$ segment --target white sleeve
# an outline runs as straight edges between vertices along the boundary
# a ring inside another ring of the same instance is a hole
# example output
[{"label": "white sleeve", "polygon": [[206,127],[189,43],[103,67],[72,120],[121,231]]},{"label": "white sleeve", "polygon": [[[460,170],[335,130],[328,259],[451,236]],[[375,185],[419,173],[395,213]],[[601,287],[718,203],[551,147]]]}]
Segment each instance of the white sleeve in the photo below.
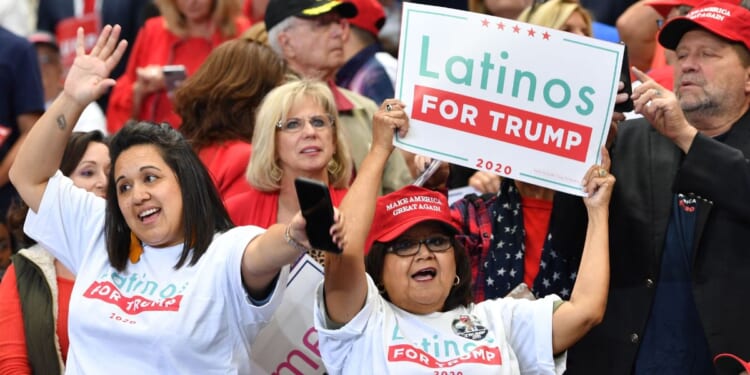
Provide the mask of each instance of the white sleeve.
[{"label": "white sleeve", "polygon": [[330,375],[342,374],[352,352],[353,345],[364,333],[373,314],[383,302],[376,285],[368,274],[367,279],[368,287],[366,299],[364,306],[349,322],[342,326],[334,329],[329,323],[327,312],[325,308],[324,293],[324,282],[320,283],[316,292],[316,299],[314,309],[314,326],[318,333],[319,345],[319,350],[327,371]]},{"label": "white sleeve", "polygon": [[26,218],[24,229],[25,233],[38,242],[76,275],[81,264],[86,258],[88,252],[106,245],[104,237],[104,223],[106,207],[106,200],[75,186],[71,180],[58,171],[49,179],[37,212],[30,209]]},{"label": "white sleeve", "polygon": [[225,293],[233,311],[249,340],[253,340],[260,330],[270,321],[281,302],[288,282],[290,265],[283,266],[274,282],[273,289],[262,304],[257,305],[252,302],[247,294],[241,275],[241,266],[245,248],[253,240],[266,231],[262,228],[253,226],[241,226],[232,229],[216,237],[211,245],[210,251],[217,252],[211,258],[214,263],[214,267],[225,276],[216,278],[221,282],[220,287]]},{"label": "white sleeve", "polygon": [[524,299],[504,298],[485,302],[493,309],[495,314],[500,310],[499,315],[493,316],[501,316],[508,341],[517,357],[522,374],[563,374],[566,368],[567,351],[555,357],[552,345],[552,325],[553,303],[561,299],[555,295],[549,295],[541,299],[532,301]]}]

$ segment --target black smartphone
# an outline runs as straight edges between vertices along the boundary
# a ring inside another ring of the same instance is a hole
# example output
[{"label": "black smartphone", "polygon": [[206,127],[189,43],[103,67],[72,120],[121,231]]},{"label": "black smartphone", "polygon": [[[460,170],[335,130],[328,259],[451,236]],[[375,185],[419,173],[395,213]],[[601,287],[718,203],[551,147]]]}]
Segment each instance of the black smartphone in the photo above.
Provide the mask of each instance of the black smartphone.
[{"label": "black smartphone", "polygon": [[178,88],[181,83],[186,79],[186,69],[184,65],[166,65],[162,67],[166,89],[168,92],[172,92]]},{"label": "black smartphone", "polygon": [[628,100],[624,102],[615,105],[614,111],[623,113],[632,111],[634,107],[633,101],[631,97],[632,95],[632,89],[629,60],[628,56],[627,45],[621,42],[624,48],[623,59],[621,67],[620,81],[624,82],[625,85],[623,90],[619,91],[618,90],[618,94],[624,92],[628,94]]},{"label": "black smartphone", "polygon": [[333,241],[329,233],[330,228],[334,222],[334,212],[329,190],[327,185],[320,181],[300,177],[295,178],[295,186],[298,199],[302,214],[306,221],[306,233],[309,241],[313,248],[336,253],[341,253],[342,251]]}]

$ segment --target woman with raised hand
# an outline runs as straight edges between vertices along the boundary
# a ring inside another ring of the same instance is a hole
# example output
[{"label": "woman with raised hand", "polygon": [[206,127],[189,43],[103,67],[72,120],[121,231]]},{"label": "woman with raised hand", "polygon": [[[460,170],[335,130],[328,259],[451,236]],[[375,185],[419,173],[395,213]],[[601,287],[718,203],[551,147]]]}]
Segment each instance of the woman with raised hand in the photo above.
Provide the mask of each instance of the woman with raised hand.
[{"label": "woman with raised hand", "polygon": [[77,277],[71,299],[69,324],[70,346],[67,365],[67,373],[248,373],[250,369],[250,346],[258,332],[270,318],[281,299],[288,278],[288,265],[300,255],[299,248],[307,244],[303,218],[299,213],[286,225],[271,226],[267,231],[257,227],[233,227],[207,171],[184,138],[167,124],[133,123],[120,130],[111,140],[110,155],[113,164],[109,175],[106,201],[78,189],[57,170],[72,127],[83,108],[115,83],[108,76],[128,44],[124,41],[118,42],[120,27],[105,26],[90,54],[83,51],[83,30],[79,28],[75,61],[66,80],[64,91],[32,129],[11,170],[11,179],[30,209],[25,231],[67,265]]},{"label": "woman with raised hand", "polygon": [[589,225],[578,277],[569,302],[553,295],[534,301],[524,299],[500,298],[471,304],[471,273],[467,256],[456,236],[460,230],[452,221],[446,199],[439,193],[412,185],[378,199],[376,181],[380,180],[384,164],[393,149],[392,141],[394,129],[405,135],[409,124],[401,102],[388,99],[376,115],[373,128],[373,144],[340,208],[342,216],[330,231],[343,251],[340,255],[326,253],[326,273],[316,295],[315,322],[319,337],[319,351],[330,374],[368,373],[377,374],[453,373],[474,374],[562,373],[565,368],[565,351],[601,320],[605,310],[609,278],[608,205],[615,179],[607,171],[610,162],[605,150],[602,166],[593,166],[586,174],[583,186],[589,196],[584,199],[589,215]]}]

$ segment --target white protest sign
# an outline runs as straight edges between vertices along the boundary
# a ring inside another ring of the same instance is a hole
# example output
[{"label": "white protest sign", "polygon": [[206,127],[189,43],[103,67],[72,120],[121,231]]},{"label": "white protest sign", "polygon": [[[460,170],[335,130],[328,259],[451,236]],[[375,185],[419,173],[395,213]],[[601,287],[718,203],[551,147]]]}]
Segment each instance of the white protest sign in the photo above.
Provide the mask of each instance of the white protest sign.
[{"label": "white protest sign", "polygon": [[323,278],[323,267],[306,254],[292,266],[284,298],[270,323],[260,331],[251,348],[254,367],[254,373],[279,375],[288,374],[306,375],[325,374],[326,370],[323,365],[318,348],[318,335],[313,324],[313,308],[316,288]]},{"label": "white protest sign", "polygon": [[606,141],[619,80],[623,46],[569,33],[488,15],[404,2],[403,9],[396,97],[406,103],[410,118],[410,130],[406,137],[397,137],[394,142],[397,147],[452,163],[482,170],[580,196],[584,195],[580,183],[587,169],[600,160],[600,150]]}]

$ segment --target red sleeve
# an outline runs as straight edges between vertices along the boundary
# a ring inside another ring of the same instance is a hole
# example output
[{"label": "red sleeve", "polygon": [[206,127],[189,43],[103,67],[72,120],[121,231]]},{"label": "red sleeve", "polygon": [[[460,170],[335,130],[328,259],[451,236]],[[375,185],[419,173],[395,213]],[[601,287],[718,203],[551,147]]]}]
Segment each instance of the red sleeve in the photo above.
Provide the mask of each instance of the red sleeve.
[{"label": "red sleeve", "polygon": [[18,374],[23,375],[32,374],[28,361],[22,313],[14,266],[11,264],[7,270],[0,284],[0,332],[3,332],[0,336],[0,374]]}]

